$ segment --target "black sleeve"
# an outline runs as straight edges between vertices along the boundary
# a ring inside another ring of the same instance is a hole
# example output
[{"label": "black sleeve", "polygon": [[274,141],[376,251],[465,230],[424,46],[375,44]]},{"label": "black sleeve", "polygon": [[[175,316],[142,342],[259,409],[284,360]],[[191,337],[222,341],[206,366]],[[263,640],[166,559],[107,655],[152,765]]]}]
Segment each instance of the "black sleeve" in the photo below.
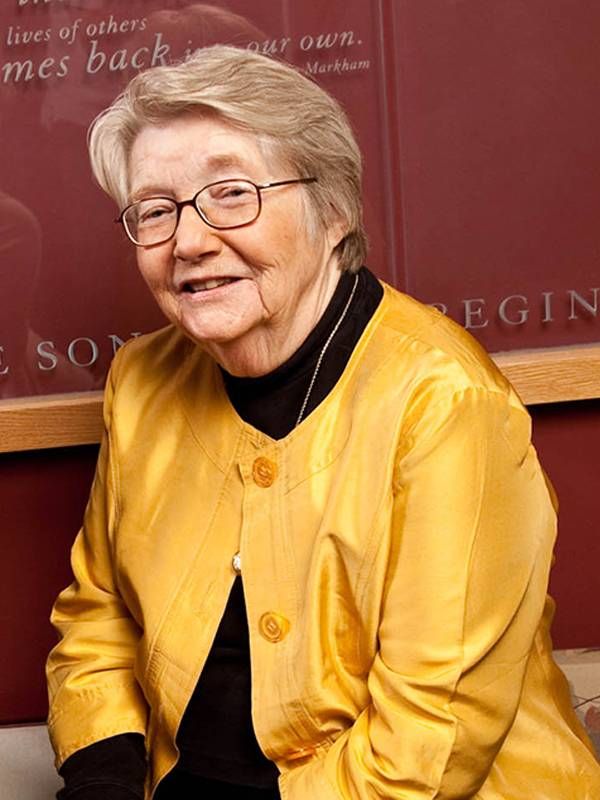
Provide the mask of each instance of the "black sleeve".
[{"label": "black sleeve", "polygon": [[146,762],[144,738],[140,733],[125,733],[97,742],[76,752],[67,759],[58,771],[66,785],[57,793],[57,800],[143,800],[146,771]]}]

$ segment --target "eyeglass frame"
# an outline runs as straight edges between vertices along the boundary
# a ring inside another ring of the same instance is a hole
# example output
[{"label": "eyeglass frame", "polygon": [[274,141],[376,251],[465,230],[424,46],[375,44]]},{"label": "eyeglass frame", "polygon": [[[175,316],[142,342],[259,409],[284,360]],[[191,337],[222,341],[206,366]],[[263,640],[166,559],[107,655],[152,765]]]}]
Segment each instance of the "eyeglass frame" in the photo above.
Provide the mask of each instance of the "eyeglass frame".
[{"label": "eyeglass frame", "polygon": [[[204,223],[215,230],[230,230],[245,227],[255,222],[260,215],[262,208],[262,191],[268,189],[291,184],[310,184],[319,181],[316,177],[302,178],[290,179],[262,184],[257,184],[246,178],[229,178],[212,182],[204,186],[190,199],[178,201],[171,197],[158,195],[140,199],[126,206],[114,222],[121,225],[130,241],[137,247],[153,247],[167,242],[175,236],[180,220],[183,208],[189,206],[194,208]],[[236,181],[242,181],[254,187],[258,201],[257,212],[253,219],[243,223],[234,225],[220,225],[210,222],[207,218],[205,213],[196,202],[200,194],[207,189],[214,186]],[[150,244],[143,244],[136,241],[130,232],[124,220],[126,214],[131,208],[146,200],[167,200],[175,205],[176,211],[176,222],[172,233],[166,238]]]}]

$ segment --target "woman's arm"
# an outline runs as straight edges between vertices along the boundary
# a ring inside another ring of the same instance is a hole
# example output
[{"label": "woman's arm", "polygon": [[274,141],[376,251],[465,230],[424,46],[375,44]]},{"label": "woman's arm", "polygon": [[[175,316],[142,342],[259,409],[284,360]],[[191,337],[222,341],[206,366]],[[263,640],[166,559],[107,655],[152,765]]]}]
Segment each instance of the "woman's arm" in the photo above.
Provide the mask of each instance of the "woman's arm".
[{"label": "woman's arm", "polygon": [[59,768],[69,756],[93,743],[124,733],[145,734],[147,705],[133,672],[134,659],[140,631],[120,595],[116,582],[113,563],[114,538],[119,525],[118,472],[112,454],[114,443],[111,439],[111,414],[114,382],[119,360],[117,355],[105,392],[105,433],[83,527],[74,542],[71,559],[74,582],[60,594],[50,618],[60,634],[60,641],[48,657],[47,674],[50,699],[49,730]]},{"label": "woman's arm", "polygon": [[121,734],[95,743],[75,752],[65,761],[59,771],[66,785],[57,795],[57,800],[143,800],[146,771],[146,764],[144,738],[138,734]]},{"label": "woman's arm", "polygon": [[394,484],[393,537],[379,627],[379,649],[368,678],[371,703],[323,757],[287,773],[281,778],[282,800],[361,800],[373,797],[446,800],[472,797],[483,783],[514,719],[533,639],[543,611],[556,517],[545,480],[530,443],[530,427],[528,414],[504,393],[475,388],[452,392],[432,389],[415,406],[401,435]]}]

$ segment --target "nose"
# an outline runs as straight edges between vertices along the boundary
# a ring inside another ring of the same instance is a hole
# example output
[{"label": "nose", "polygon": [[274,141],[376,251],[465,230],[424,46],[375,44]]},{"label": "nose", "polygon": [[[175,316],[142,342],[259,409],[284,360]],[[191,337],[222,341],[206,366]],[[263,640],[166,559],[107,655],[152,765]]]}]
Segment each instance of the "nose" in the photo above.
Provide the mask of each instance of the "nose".
[{"label": "nose", "polygon": [[194,207],[190,205],[182,208],[174,239],[174,256],[179,259],[187,261],[194,260],[203,255],[220,251],[222,242],[219,236],[219,231],[206,224]]}]

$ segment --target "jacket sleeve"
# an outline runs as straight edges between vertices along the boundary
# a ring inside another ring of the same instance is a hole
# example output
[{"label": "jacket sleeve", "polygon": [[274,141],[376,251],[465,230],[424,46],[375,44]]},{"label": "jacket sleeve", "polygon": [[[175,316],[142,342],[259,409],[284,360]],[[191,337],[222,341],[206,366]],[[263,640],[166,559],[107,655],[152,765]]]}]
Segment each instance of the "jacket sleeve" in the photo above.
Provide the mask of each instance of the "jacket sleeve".
[{"label": "jacket sleeve", "polygon": [[367,679],[371,702],[324,755],[281,776],[282,800],[364,800],[375,797],[408,800],[465,800],[474,796],[483,783],[515,717],[533,639],[543,612],[555,527],[555,512],[549,489],[530,442],[530,418],[512,394],[480,388],[443,393],[428,389],[409,411],[400,432],[392,497],[392,532],[379,625],[379,648]]},{"label": "jacket sleeve", "polygon": [[113,558],[114,539],[119,523],[118,490],[118,473],[113,454],[115,444],[111,427],[112,404],[119,353],[106,386],[104,408],[105,432],[83,526],[74,543],[71,555],[74,582],[59,595],[51,615],[51,621],[59,633],[60,641],[50,653],[47,664],[50,709],[48,725],[58,767],[74,752],[95,742],[123,733],[145,733],[147,713],[146,703],[133,671],[134,659],[140,631],[119,593],[114,573]]}]

